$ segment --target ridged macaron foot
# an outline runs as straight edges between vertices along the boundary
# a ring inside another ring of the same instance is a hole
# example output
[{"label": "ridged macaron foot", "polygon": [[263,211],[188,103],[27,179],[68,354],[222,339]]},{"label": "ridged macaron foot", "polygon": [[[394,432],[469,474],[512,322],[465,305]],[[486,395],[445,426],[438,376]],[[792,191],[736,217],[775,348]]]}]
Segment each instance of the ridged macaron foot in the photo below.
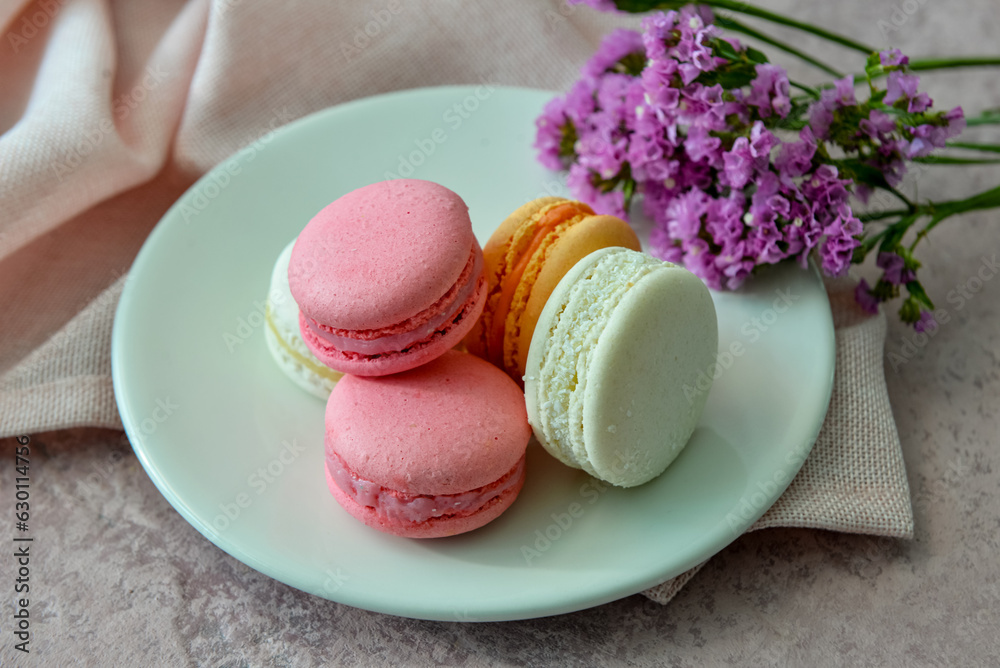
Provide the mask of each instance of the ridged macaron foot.
[{"label": "ridged macaron foot", "polygon": [[607,247],[624,247],[639,251],[640,243],[635,233],[626,222],[612,216],[598,215],[586,204],[557,197],[545,197],[531,201],[514,211],[497,229],[484,247],[485,273],[488,283],[488,295],[483,315],[464,340],[468,350],[502,368],[518,382],[522,383],[528,351],[537,320],[548,298],[562,277],[579,260],[596,250]]},{"label": "ridged macaron foot", "polygon": [[513,503],[524,483],[526,446],[531,436],[521,390],[508,376],[494,366],[470,354],[450,351],[427,364],[402,373],[381,377],[344,376],[331,393],[326,410],[326,478],[332,495],[348,513],[371,527],[400,537],[425,538],[449,536],[476,529],[495,519]]},{"label": "ridged macaron foot", "polygon": [[526,407],[535,436],[548,452],[566,464],[620,487],[641,485],[661,474],[686,445],[699,421],[709,392],[697,390],[699,374],[709,370],[716,357],[718,341],[717,321],[712,297],[703,282],[685,269],[631,250],[610,248],[594,252],[575,265],[560,282],[540,315],[528,354],[525,387]]},{"label": "ridged macaron foot", "polygon": [[305,227],[294,244],[289,269],[290,289],[300,309],[300,328],[304,342],[320,361],[338,371],[358,375],[385,375],[410,369],[432,360],[459,343],[478,318],[485,302],[486,282],[482,272],[482,252],[474,236],[466,204],[456,193],[438,184],[422,180],[402,179],[371,184],[348,193],[320,211]]},{"label": "ridged macaron foot", "polygon": [[288,244],[279,256],[273,268],[269,292],[267,297],[265,317],[266,322],[265,339],[269,352],[281,370],[298,386],[321,399],[326,400],[337,381],[343,374],[327,367],[314,356],[302,340],[299,324],[299,309],[290,292],[288,270],[294,240]]}]

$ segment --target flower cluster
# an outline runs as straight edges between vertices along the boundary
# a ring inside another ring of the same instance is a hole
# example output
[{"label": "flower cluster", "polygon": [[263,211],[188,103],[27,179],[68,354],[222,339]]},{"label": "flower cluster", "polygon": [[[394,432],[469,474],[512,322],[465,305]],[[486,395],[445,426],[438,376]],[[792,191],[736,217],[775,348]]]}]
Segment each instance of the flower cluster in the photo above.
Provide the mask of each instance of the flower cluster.
[{"label": "flower cluster", "polygon": [[873,55],[868,62],[868,76],[887,74],[887,86],[883,91],[872,86],[870,98],[862,103],[856,99],[853,75],[834,82],[833,87],[821,91],[819,100],[809,108],[808,122],[816,137],[841,147],[848,154],[856,153],[858,163],[878,169],[885,181],[872,184],[860,182],[856,194],[865,201],[871,191],[871,185],[881,185],[893,188],[899,185],[906,171],[907,161],[927,156],[936,148],[944,148],[947,140],[960,134],[966,125],[961,106],[944,113],[930,111],[932,101],[927,94],[918,91],[919,77],[904,71],[909,59],[896,48]]},{"label": "flower cluster", "polygon": [[[874,187],[893,191],[905,172],[907,161],[922,157],[962,130],[964,123],[960,107],[945,113],[930,111],[931,99],[917,90],[918,78],[906,72],[907,58],[895,50],[875,54],[868,62],[869,98],[859,103],[852,76],[834,82],[832,86],[793,95],[785,69],[768,62],[764,54],[723,35],[705,6],[686,6],[678,11],[658,12],[643,19],[642,32],[619,30],[609,34],[569,92],[551,101],[537,120],[536,146],[541,163],[553,169],[568,169],[567,182],[575,196],[602,212],[626,218],[634,194],[641,194],[643,210],[656,223],[649,240],[653,254],[686,267],[714,288],[736,289],[760,266],[793,259],[805,265],[814,252],[827,275],[841,276],[858,257],[864,228],[850,205],[852,193],[864,200]],[[895,241],[881,248],[880,265],[887,273],[876,287],[860,287],[857,298],[866,308],[899,294],[899,285],[914,286],[917,263]],[[916,299],[916,313],[903,313],[906,321],[926,324],[928,303]],[[879,90],[872,81],[887,74],[887,88]]]},{"label": "flower cluster", "polygon": [[686,7],[680,10],[654,14],[644,20],[642,34],[621,30],[611,34],[584,69],[582,78],[566,96],[551,101],[538,121],[537,147],[546,166],[569,168],[568,182],[575,195],[603,212],[626,216],[626,205],[634,188],[642,192],[644,211],[657,223],[650,240],[654,254],[685,266],[714,288],[737,288],[757,266],[794,258],[805,264],[811,251],[818,249],[825,272],[838,276],[847,270],[862,229],[849,204],[850,181],[841,177],[836,167],[814,159],[818,143],[807,126],[796,142],[783,142],[769,129],[787,117],[792,108],[789,81],[783,69],[766,62],[762,55],[722,36],[707,8]]}]

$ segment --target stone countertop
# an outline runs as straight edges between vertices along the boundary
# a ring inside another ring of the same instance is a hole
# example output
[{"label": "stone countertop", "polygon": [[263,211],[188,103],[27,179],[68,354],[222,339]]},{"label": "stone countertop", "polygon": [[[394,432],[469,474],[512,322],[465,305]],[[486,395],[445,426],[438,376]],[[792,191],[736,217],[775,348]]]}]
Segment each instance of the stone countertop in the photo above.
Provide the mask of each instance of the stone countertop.
[{"label": "stone countertop", "polygon": [[[903,541],[809,530],[766,530],[744,536],[722,551],[665,607],[638,595],[572,614],[526,621],[470,624],[411,620],[359,610],[302,593],[252,570],[208,542],[169,505],[144,472],[121,431],[78,429],[32,435],[31,657],[15,652],[7,612],[0,623],[0,665],[164,665],[255,666],[356,665],[901,665],[994,665],[1000,653],[1000,387],[1000,280],[994,280],[1000,239],[996,212],[948,220],[921,249],[924,285],[949,316],[931,337],[923,338],[890,317],[885,372],[906,461],[915,514],[915,539]],[[883,46],[890,41],[918,54],[996,52],[997,17],[988,0],[956,3],[847,3],[857,11],[848,14],[840,3],[808,3],[809,11],[791,0],[764,4]],[[1000,105],[998,77],[988,72],[958,71],[929,78],[934,98],[961,101],[969,112]],[[958,197],[998,183],[1000,170],[936,168],[920,175],[920,197]],[[5,503],[13,504],[14,439],[0,440],[0,489]],[[13,558],[0,557],[0,582],[13,581]],[[998,142],[997,135],[981,130],[968,136]]]}]

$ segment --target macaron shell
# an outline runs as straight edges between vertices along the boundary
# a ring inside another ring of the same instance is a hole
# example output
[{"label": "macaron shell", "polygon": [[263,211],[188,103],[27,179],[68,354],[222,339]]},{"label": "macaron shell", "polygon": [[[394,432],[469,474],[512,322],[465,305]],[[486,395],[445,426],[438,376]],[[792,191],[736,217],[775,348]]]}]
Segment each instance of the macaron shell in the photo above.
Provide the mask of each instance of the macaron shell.
[{"label": "macaron shell", "polygon": [[485,277],[479,277],[477,287],[467,301],[461,320],[452,322],[447,329],[437,331],[432,337],[401,352],[392,352],[375,356],[347,356],[334,351],[325,351],[317,341],[311,338],[307,327],[300,323],[300,330],[308,347],[319,361],[332,369],[347,374],[362,376],[383,376],[407,371],[428,363],[461,343],[470,329],[479,320],[486,302],[487,290]]},{"label": "macaron shell", "polygon": [[484,262],[484,273],[487,277],[489,293],[483,316],[475,325],[464,340],[468,352],[483,358],[487,355],[486,336],[492,326],[492,315],[500,298],[500,294],[492,292],[502,282],[506,265],[506,257],[512,237],[519,229],[543,208],[549,205],[569,200],[557,197],[543,197],[531,201],[521,206],[508,216],[495,230],[483,248]]},{"label": "macaron shell", "polygon": [[580,468],[610,483],[624,487],[639,485],[661,474],[687,443],[701,415],[709,393],[696,390],[700,373],[710,373],[718,345],[717,323],[711,295],[700,279],[681,268],[623,248],[606,248],[594,252],[576,264],[560,282],[541,313],[529,352],[525,380],[526,407],[536,438],[550,454],[569,466]]},{"label": "macaron shell", "polygon": [[589,462],[604,480],[625,487],[641,484],[661,474],[686,445],[698,423],[709,393],[697,391],[699,374],[710,373],[717,352],[718,336],[714,307],[709,291],[696,276],[680,268],[664,268],[646,276],[627,292],[604,329],[590,359],[587,387],[584,393],[583,429]]},{"label": "macaron shell", "polygon": [[281,370],[299,387],[321,399],[326,400],[335,384],[342,374],[326,367],[316,359],[302,340],[299,325],[299,309],[290,292],[288,280],[288,268],[294,240],[287,245],[279,256],[273,268],[265,315],[266,322],[265,339],[270,354]]},{"label": "macaron shell", "polygon": [[328,486],[335,499],[350,515],[367,525],[386,533],[408,538],[436,538],[456,535],[477,529],[495,520],[513,504],[523,486],[525,477],[523,473],[515,487],[506,490],[478,511],[472,514],[458,517],[442,517],[431,519],[421,523],[394,521],[380,514],[373,508],[361,505],[345,494],[336,484],[327,469],[326,476]]},{"label": "macaron shell", "polygon": [[[595,252],[580,261],[567,272],[549,298],[538,320],[527,358],[527,368],[524,378],[526,408],[535,437],[548,452],[568,466],[585,469],[592,475],[600,476],[590,465],[582,439],[583,430],[581,393],[576,391],[587,379],[586,374],[581,378],[578,372],[580,365],[587,366],[579,360],[585,343],[593,344],[593,337],[599,336],[627,288],[622,280],[597,282],[593,285],[585,285],[584,280],[592,277],[603,257],[614,254],[620,249],[606,248]],[[581,414],[571,421],[568,414],[571,407]],[[651,270],[652,258],[648,258],[646,273]],[[634,271],[628,278],[636,278]]]},{"label": "macaron shell", "polygon": [[[508,334],[508,339],[513,341],[512,355],[517,365],[517,373],[519,377],[524,375],[527,357],[533,333],[542,310],[563,276],[583,258],[600,249],[610,247],[624,247],[636,251],[641,251],[639,239],[629,224],[613,216],[597,215],[586,218],[564,230],[552,245],[543,259],[531,286],[526,303],[518,308],[522,314],[517,322],[515,337]],[[530,267],[524,274],[534,273]]]},{"label": "macaron shell", "polygon": [[298,328],[291,330],[278,325],[272,326],[269,322],[265,332],[265,341],[270,354],[277,365],[297,386],[316,397],[325,401],[338,380],[343,374],[322,365],[307,349],[298,336]]},{"label": "macaron shell", "polygon": [[293,250],[289,270],[290,288],[299,307],[310,317],[325,325],[344,330],[367,330],[388,327],[419,314],[431,306],[455,284],[466,265],[475,242],[467,205],[456,193],[436,183],[411,179],[399,179],[372,184],[348,193],[321,210],[300,233]]},{"label": "macaron shell", "polygon": [[455,494],[484,486],[507,474],[523,456],[531,434],[520,389],[506,374],[478,357],[452,350],[427,364],[405,372],[380,378],[345,376],[332,391],[326,410],[327,447],[335,451],[354,474],[376,484],[409,494]]}]

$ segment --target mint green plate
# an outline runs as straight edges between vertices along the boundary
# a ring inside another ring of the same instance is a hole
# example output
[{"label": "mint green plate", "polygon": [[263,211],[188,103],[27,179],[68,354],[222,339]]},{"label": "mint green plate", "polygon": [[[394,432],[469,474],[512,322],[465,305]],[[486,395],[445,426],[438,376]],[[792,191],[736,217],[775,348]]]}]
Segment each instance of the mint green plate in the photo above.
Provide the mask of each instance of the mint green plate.
[{"label": "mint green plate", "polygon": [[264,137],[207,174],[168,211],[139,253],[124,289],[113,330],[112,357],[115,392],[125,429],[143,466],[168,501],[209,540],[245,564],[294,587],[348,605],[407,617],[476,621],[517,619],[571,612],[627,596],[678,575],[723,549],[767,510],[795,475],[818,434],[831,394],[835,349],[829,304],[818,273],[789,266],[770,270],[737,293],[714,294],[719,318],[720,362],[702,422],[686,449],[661,478],[631,490],[608,488],[581,472],[562,466],[533,443],[529,448],[527,482],[518,500],[501,518],[479,530],[449,539],[411,540],[384,535],[361,524],[342,511],[327,490],[323,472],[324,403],[298,389],[272,362],[265,347],[262,311],[272,266],[281,249],[319,209],[343,194],[374,181],[403,176],[438,181],[465,198],[481,241],[515,208],[536,196],[568,194],[561,177],[543,169],[533,159],[534,120],[552,92],[476,86],[411,90],[353,102],[309,116]]}]

